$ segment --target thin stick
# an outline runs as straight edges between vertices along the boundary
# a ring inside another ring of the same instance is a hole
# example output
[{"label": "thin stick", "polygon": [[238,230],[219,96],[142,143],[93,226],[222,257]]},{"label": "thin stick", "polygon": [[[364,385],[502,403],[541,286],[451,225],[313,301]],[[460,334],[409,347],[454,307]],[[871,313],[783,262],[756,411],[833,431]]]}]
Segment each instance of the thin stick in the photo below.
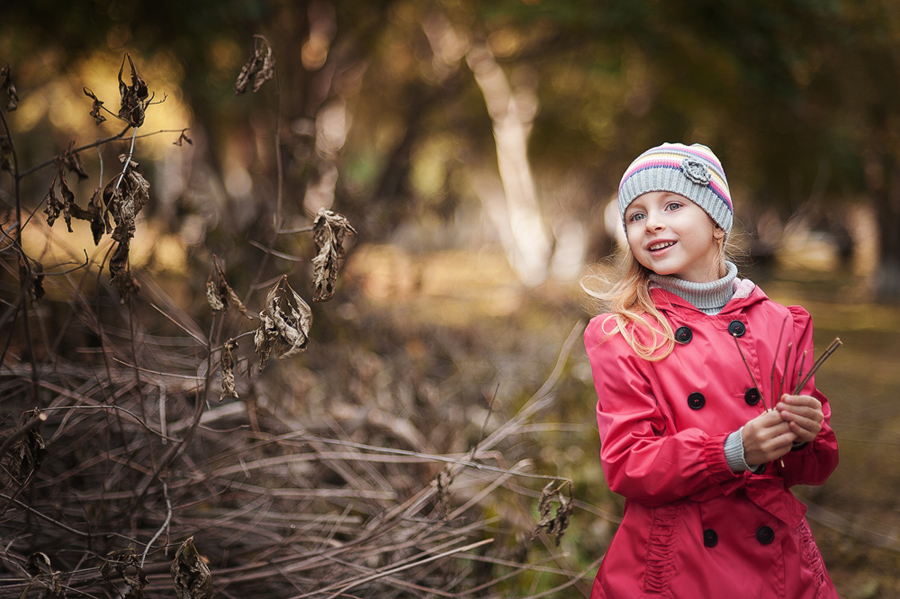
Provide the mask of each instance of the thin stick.
[{"label": "thin stick", "polygon": [[167,509],[167,515],[165,520],[162,525],[157,531],[146,546],[141,559],[141,568],[143,568],[148,553],[153,544],[168,527],[173,514],[172,505],[168,493],[168,488],[167,483],[163,480],[163,493],[166,501]]},{"label": "thin stick", "polygon": [[787,352],[785,358],[784,367],[780,384],[777,398],[780,399],[784,391],[785,380],[787,376],[790,358],[791,353],[793,348],[792,343],[788,343]]},{"label": "thin stick", "polygon": [[744,355],[739,343],[737,336],[734,336],[735,343],[744,364],[751,378],[751,380],[758,391],[759,391],[761,400],[764,408],[769,409],[766,405],[766,401],[764,396],[762,390],[758,384],[752,371]]},{"label": "thin stick", "polygon": [[804,374],[803,372],[805,365],[805,363],[809,350],[805,350],[798,370],[797,379],[797,386],[802,378]]},{"label": "thin stick", "polygon": [[[447,551],[443,553],[398,567],[394,568],[359,579],[339,588],[338,592],[329,595],[327,599],[334,599],[344,594],[349,590],[360,585],[371,581],[398,573],[405,570],[460,553],[466,552],[486,544],[493,542],[493,539],[486,539],[481,541],[462,547]],[[301,596],[304,597],[316,592]],[[323,589],[322,592],[328,589]]]},{"label": "thin stick", "polygon": [[793,394],[796,395],[800,393],[803,388],[815,373],[822,365],[828,357],[838,349],[843,344],[839,338],[835,338],[832,342],[819,358],[816,361],[811,369],[797,386],[794,390]]},{"label": "thin stick", "polygon": [[124,166],[122,171],[119,175],[114,189],[117,191],[129,166],[131,162],[134,153],[135,141],[138,128],[135,128],[133,131],[129,153],[126,160],[124,162]]},{"label": "thin stick", "polygon": [[[776,361],[773,359],[771,372],[770,389],[772,396],[772,403],[773,407],[780,396],[780,392],[777,396],[775,393],[775,379]],[[782,341],[785,327],[788,316],[783,320],[774,354],[775,358],[778,355]]]}]

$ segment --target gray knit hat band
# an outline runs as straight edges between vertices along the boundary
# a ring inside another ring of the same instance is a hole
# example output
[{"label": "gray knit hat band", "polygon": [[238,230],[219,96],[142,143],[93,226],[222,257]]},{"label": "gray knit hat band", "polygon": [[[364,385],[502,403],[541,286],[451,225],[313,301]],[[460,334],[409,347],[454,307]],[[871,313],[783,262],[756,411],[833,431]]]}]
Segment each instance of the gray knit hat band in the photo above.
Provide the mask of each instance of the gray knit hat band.
[{"label": "gray knit hat band", "polygon": [[655,191],[666,191],[682,195],[701,207],[728,235],[733,226],[733,210],[728,184],[720,162],[710,149],[699,144],[688,146],[680,144],[662,144],[643,153],[626,170],[619,187],[618,202],[619,211],[624,223],[624,213],[633,200],[642,194]]}]

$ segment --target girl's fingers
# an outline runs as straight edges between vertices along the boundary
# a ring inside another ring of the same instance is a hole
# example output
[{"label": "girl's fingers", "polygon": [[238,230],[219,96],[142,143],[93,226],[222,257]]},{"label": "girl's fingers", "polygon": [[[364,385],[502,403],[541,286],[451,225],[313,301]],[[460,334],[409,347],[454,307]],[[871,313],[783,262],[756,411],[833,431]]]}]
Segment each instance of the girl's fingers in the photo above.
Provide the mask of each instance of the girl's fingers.
[{"label": "girl's fingers", "polygon": [[808,417],[788,410],[782,412],[782,417],[789,426],[791,431],[797,435],[801,441],[809,442],[813,440],[821,429],[821,417],[817,414],[813,413],[812,417]]},{"label": "girl's fingers", "polygon": [[812,430],[804,428],[795,422],[791,422],[790,425],[791,430],[800,441],[805,442],[812,442],[816,437],[818,433]]},{"label": "girl's fingers", "polygon": [[779,405],[784,405],[786,409],[810,409],[821,414],[822,410],[821,402],[814,397],[802,395],[789,395],[785,394],[781,398]]}]

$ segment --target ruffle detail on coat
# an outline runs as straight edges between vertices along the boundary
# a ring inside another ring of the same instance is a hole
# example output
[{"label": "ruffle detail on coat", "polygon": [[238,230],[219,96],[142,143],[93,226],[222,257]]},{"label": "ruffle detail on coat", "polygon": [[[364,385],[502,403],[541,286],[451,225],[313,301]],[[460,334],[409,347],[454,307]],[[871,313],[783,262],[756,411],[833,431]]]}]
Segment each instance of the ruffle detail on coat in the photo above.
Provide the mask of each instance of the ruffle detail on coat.
[{"label": "ruffle detail on coat", "polygon": [[675,572],[673,561],[675,549],[675,537],[682,504],[678,502],[653,509],[653,514],[648,542],[644,580],[644,593],[661,594],[668,590],[671,579]]},{"label": "ruffle detail on coat", "polygon": [[800,524],[797,529],[799,540],[800,550],[802,558],[812,574],[816,587],[816,599],[827,599],[832,596],[828,591],[830,586],[822,558],[808,525],[804,519]]}]

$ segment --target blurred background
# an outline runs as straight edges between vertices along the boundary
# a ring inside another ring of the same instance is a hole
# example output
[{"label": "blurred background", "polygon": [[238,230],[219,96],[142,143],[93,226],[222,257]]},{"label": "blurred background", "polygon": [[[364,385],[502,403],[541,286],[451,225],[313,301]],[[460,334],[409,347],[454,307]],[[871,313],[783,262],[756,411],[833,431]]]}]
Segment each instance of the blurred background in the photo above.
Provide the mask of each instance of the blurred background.
[{"label": "blurred background", "polygon": [[[25,390],[47,364],[94,369],[110,351],[109,331],[135,363],[135,339],[161,356],[189,337],[223,341],[251,327],[210,314],[206,284],[215,256],[252,315],[261,310],[268,290],[282,275],[311,304],[315,242],[309,228],[322,208],[345,216],[355,231],[345,238],[333,300],[313,303],[309,350],[298,356],[271,362],[261,374],[249,342],[236,353],[238,404],[268,398],[311,427],[323,423],[353,439],[354,419],[392,413],[412,428],[378,442],[432,454],[462,454],[514,415],[552,378],[555,399],[503,441],[508,464],[529,459],[534,473],[572,481],[576,505],[557,571],[532,571],[501,596],[550,596],[560,580],[582,578],[557,596],[585,592],[621,513],[621,500],[606,489],[600,468],[590,369],[577,336],[593,311],[577,284],[582,276],[609,269],[621,226],[611,203],[624,168],[643,150],[663,142],[704,143],[720,156],[733,191],[740,271],[782,304],[802,303],[813,315],[819,352],[838,336],[845,343],[816,376],[832,405],[843,462],[825,487],[798,490],[842,598],[900,597],[900,401],[900,76],[900,3],[892,0],[818,1],[497,0],[287,1],[221,0],[13,0],[0,6],[0,67],[9,67],[1,91],[0,218],[4,229],[0,379],[12,429],[23,410],[53,403]],[[151,187],[130,244],[128,289],[109,283],[108,262],[117,244],[108,236],[95,245],[88,221],[46,223],[47,191],[66,167],[65,150],[75,148],[87,179],[68,172],[68,186],[82,208],[122,170],[117,156],[131,153]],[[146,117],[137,129],[117,118],[122,88],[136,85],[126,54],[148,90]],[[202,345],[157,365],[149,356],[144,367],[211,373]],[[46,272],[43,298],[25,297],[17,235],[24,253]],[[23,554],[49,550],[28,533],[27,520],[9,517]],[[241,70],[257,75],[242,94],[234,90]],[[111,111],[101,123],[92,116],[93,96]],[[532,485],[529,508],[535,518],[541,485]],[[483,509],[502,515],[504,508],[482,501]],[[412,486],[428,484],[435,472],[427,471]]]}]

